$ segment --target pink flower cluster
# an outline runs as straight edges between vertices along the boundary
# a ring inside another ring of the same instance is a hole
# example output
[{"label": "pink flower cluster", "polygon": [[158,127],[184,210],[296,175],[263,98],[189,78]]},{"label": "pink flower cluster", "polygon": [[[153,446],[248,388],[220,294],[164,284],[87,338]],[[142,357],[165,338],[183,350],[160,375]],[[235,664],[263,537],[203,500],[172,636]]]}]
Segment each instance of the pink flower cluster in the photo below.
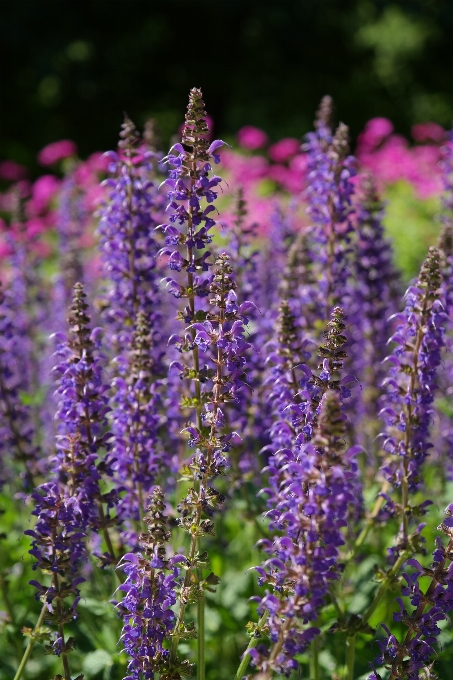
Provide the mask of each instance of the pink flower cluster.
[{"label": "pink flower cluster", "polygon": [[418,144],[411,147],[407,139],[400,135],[393,132],[394,128],[391,122],[385,118],[374,118],[367,123],[363,132],[359,135],[356,154],[362,167],[371,170],[381,187],[403,179],[413,186],[419,198],[424,199],[442,192],[442,180],[438,164],[441,158],[441,144],[445,137],[445,130],[435,123],[415,124],[412,129],[412,136]]},{"label": "pink flower cluster", "polygon": [[[0,163],[0,181],[12,183],[6,191],[0,194],[0,212],[11,215],[8,230],[11,237],[31,239],[36,252],[45,258],[52,253],[51,239],[45,236],[56,227],[62,181],[60,162],[66,161],[65,171],[71,173],[82,198],[83,209],[92,215],[104,196],[100,181],[108,168],[109,160],[101,152],[93,153],[85,162],[77,159],[77,147],[70,139],[50,143],[40,151],[37,158],[40,165],[55,168],[55,174],[45,174],[32,183],[27,179],[28,169],[14,161],[6,160]],[[235,186],[241,186],[248,206],[248,219],[260,225],[259,233],[267,233],[281,208],[287,206],[289,201],[296,201],[300,208],[293,211],[293,218],[303,225],[306,221],[301,196],[306,184],[307,154],[302,150],[300,139],[284,138],[271,145],[265,131],[249,125],[238,130],[236,148],[225,148],[222,154],[222,163],[227,172],[227,181]],[[442,193],[442,183],[439,165],[445,133],[442,127],[432,122],[414,125],[412,129],[413,145],[401,135],[395,133],[393,125],[387,118],[374,118],[368,122],[358,138],[356,154],[363,170],[372,172],[381,190],[385,191],[386,186],[402,180],[410,184],[419,198],[424,199]],[[25,223],[19,228],[12,217],[15,213],[18,199],[24,205]],[[6,232],[6,224],[0,217],[0,256],[9,249],[1,234]],[[86,246],[93,242],[92,228],[86,235]],[[223,210],[226,224],[232,219]]]},{"label": "pink flower cluster", "polygon": [[[47,174],[41,176],[33,182],[27,180],[27,169],[12,161],[4,161],[0,166],[0,179],[12,183],[0,196],[0,211],[9,217],[8,224],[0,217],[0,258],[9,253],[11,239],[19,241],[27,240],[36,254],[44,258],[51,256],[53,252],[52,238],[48,238],[57,226],[63,181],[61,175]],[[38,161],[43,165],[51,165],[70,156],[72,164],[68,172],[72,174],[73,180],[81,198],[81,209],[92,216],[104,195],[104,191],[100,184],[100,179],[106,171],[109,161],[104,155],[98,152],[93,154],[85,161],[79,161],[76,156],[77,149],[74,143],[67,140],[50,144],[38,153]],[[84,237],[87,247],[93,245],[92,229]],[[19,225],[18,214],[23,214],[24,220]]]}]

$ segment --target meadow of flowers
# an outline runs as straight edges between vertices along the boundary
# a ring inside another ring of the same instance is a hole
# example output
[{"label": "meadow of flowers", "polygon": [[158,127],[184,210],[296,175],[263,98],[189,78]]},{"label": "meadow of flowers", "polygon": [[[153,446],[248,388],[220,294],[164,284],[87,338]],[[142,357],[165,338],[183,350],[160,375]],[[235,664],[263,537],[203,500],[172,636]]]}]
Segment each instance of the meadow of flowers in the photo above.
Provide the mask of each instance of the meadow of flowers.
[{"label": "meadow of flowers", "polygon": [[324,96],[312,131],[302,141],[290,138],[271,144],[264,132],[248,125],[240,130],[235,147],[213,138],[200,89],[193,88],[181,132],[165,156],[152,120],[141,134],[126,115],[116,150],[79,160],[75,143],[67,139],[46,146],[37,157],[47,173],[30,183],[26,169],[10,161],[1,162],[0,229],[0,475],[1,547],[0,678],[7,680],[180,680],[270,679],[280,676],[310,680],[452,680],[453,642],[449,616],[453,606],[453,137],[434,123],[414,125],[412,147],[384,118],[371,119],[359,137],[355,156],[350,154],[348,126],[334,123],[332,100]]}]

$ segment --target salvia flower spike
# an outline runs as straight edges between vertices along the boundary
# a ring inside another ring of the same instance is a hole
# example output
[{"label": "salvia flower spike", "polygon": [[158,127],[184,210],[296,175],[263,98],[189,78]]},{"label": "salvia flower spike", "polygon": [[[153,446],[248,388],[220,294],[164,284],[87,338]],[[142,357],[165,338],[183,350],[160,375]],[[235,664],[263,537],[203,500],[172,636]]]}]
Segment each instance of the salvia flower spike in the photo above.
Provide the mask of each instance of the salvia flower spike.
[{"label": "salvia flower spike", "polygon": [[[424,568],[417,559],[412,558],[407,561],[405,566],[407,570],[403,571],[403,586],[400,594],[411,602],[412,611],[408,611],[402,597],[397,597],[398,611],[393,614],[393,620],[408,629],[401,643],[386,625],[382,624],[387,636],[385,640],[379,641],[380,653],[373,663],[379,666],[383,665],[390,673],[389,680],[411,680],[423,677],[434,677],[429,674],[432,670],[436,639],[441,633],[440,622],[449,618],[448,614],[453,608],[453,503],[445,509],[445,519],[437,529],[448,538],[447,547],[443,546],[440,536],[436,538],[436,547],[433,553],[433,560],[430,568]],[[430,577],[429,586],[423,591],[420,582],[420,577]],[[376,674],[371,674],[368,680],[376,680]]]},{"label": "salvia flower spike", "polygon": [[18,305],[19,301],[14,294],[14,289],[3,291],[0,283],[0,412],[1,416],[0,431],[0,486],[7,481],[12,482],[18,472],[25,490],[32,490],[40,472],[40,452],[37,446],[31,409],[21,402],[20,394],[30,388],[28,362],[30,349],[26,329],[26,323]]},{"label": "salvia flower spike", "polygon": [[432,445],[430,439],[431,407],[436,389],[436,376],[441,360],[441,350],[444,344],[444,325],[446,316],[440,298],[441,277],[439,251],[431,246],[415,286],[410,287],[406,293],[406,306],[403,313],[396,315],[398,324],[391,340],[397,345],[387,360],[390,366],[389,376],[385,381],[386,393],[383,398],[383,407],[380,414],[386,425],[383,448],[390,455],[384,462],[382,472],[393,487],[401,489],[401,535],[397,545],[391,549],[391,556],[395,557],[399,549],[407,547],[408,540],[410,507],[409,492],[419,488],[422,467]]},{"label": "salvia flower spike", "polygon": [[108,201],[100,208],[99,234],[105,273],[108,280],[108,292],[102,303],[106,320],[111,331],[114,347],[121,351],[130,341],[138,311],[144,311],[153,333],[157,333],[159,314],[158,280],[156,269],[158,248],[154,230],[160,221],[162,201],[153,178],[154,171],[153,167],[154,153],[143,148],[143,144],[133,122],[126,116],[121,132],[118,152],[109,152],[111,177],[104,181],[108,194]]},{"label": "salvia flower spike", "polygon": [[113,380],[115,393],[112,411],[112,423],[113,441],[109,454],[112,470],[118,486],[123,492],[118,508],[119,518],[136,526],[143,517],[145,499],[161,473],[168,472],[170,465],[163,451],[158,431],[161,420],[159,412],[160,402],[159,390],[162,384],[156,379],[156,367],[153,355],[153,339],[145,313],[141,310],[138,315],[129,350],[129,356],[116,358],[120,375]]},{"label": "salvia flower spike", "polygon": [[101,329],[91,330],[89,326],[90,319],[83,286],[79,283],[74,286],[73,300],[68,318],[69,328],[68,336],[56,333],[57,349],[56,355],[61,359],[55,370],[58,382],[56,393],[59,398],[59,405],[57,413],[58,428],[57,451],[53,466],[56,474],[64,474],[64,470],[69,438],[77,437],[77,454],[78,474],[85,480],[84,489],[85,494],[84,509],[86,528],[103,534],[108,550],[103,559],[108,562],[114,561],[114,552],[108,528],[117,521],[110,515],[110,510],[117,504],[118,496],[116,489],[102,494],[101,483],[102,478],[101,471],[111,477],[112,471],[100,457],[101,451],[108,445],[109,434],[105,431],[107,423],[106,417],[109,410],[107,394],[108,386],[103,382],[102,363],[97,351],[100,340]]},{"label": "salvia flower spike", "polygon": [[357,394],[353,420],[356,431],[361,438],[360,443],[364,445],[368,452],[376,454],[377,443],[376,438],[379,433],[380,425],[378,418],[378,402],[385,373],[384,360],[388,353],[387,341],[391,331],[391,315],[397,311],[400,297],[399,278],[393,265],[391,243],[385,235],[383,224],[383,204],[378,195],[374,180],[371,175],[364,175],[360,185],[356,211],[357,219],[356,236],[353,246],[354,259],[351,268],[354,282],[351,288],[351,296],[348,308],[348,317],[351,323],[350,353],[350,361],[361,387]]},{"label": "salvia flower spike", "polygon": [[314,624],[328,596],[330,582],[338,578],[341,573],[339,550],[345,541],[341,530],[346,524],[350,509],[357,501],[355,489],[357,469],[353,459],[356,451],[343,453],[346,426],[338,391],[327,390],[321,401],[318,420],[312,441],[279,451],[274,458],[282,473],[276,508],[269,513],[272,528],[282,534],[272,541],[265,539],[261,541],[262,547],[271,555],[262,567],[257,567],[260,583],[272,588],[261,600],[258,610],[261,614],[269,612],[268,623],[270,642],[268,649],[263,646],[249,650],[253,664],[261,671],[264,679],[269,679],[273,672],[288,674],[299,667],[295,656],[305,651],[320,631]]},{"label": "salvia flower spike", "polygon": [[148,530],[140,535],[139,541],[143,552],[136,552],[125,554],[118,565],[126,574],[126,581],[119,588],[125,595],[118,607],[124,621],[121,639],[129,658],[125,680],[139,680],[143,677],[154,678],[154,673],[158,672],[163,677],[174,680],[191,675],[191,664],[176,657],[172,660],[165,642],[173,632],[175,621],[175,615],[172,609],[177,600],[177,590],[181,587],[180,565],[186,563],[186,558],[178,553],[170,557],[166,555],[166,545],[170,538],[165,511],[165,500],[161,487],[155,486],[151,494],[144,518]]}]

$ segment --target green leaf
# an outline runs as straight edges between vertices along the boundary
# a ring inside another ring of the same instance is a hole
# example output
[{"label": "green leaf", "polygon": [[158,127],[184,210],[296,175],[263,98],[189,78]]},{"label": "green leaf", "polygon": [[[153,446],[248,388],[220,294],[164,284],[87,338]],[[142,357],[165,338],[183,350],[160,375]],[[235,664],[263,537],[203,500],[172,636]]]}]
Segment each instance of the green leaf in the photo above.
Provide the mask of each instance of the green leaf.
[{"label": "green leaf", "polygon": [[86,680],[94,677],[103,670],[108,669],[113,665],[112,657],[104,650],[100,649],[86,654],[83,663],[83,670]]}]

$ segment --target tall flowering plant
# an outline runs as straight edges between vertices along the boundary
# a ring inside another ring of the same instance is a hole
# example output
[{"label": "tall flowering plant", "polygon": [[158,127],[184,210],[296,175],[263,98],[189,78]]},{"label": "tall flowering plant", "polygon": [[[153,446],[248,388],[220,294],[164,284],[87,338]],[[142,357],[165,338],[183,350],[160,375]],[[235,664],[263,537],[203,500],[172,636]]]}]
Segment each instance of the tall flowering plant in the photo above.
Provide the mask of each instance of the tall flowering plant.
[{"label": "tall flowering plant", "polygon": [[[126,116],[115,153],[78,162],[70,144],[50,148],[42,157],[67,162],[63,181],[50,175],[31,186],[16,186],[22,212],[19,244],[13,243],[15,216],[6,228],[9,247],[0,301],[0,436],[3,490],[0,498],[7,528],[2,536],[0,591],[5,602],[0,643],[9,678],[88,680],[100,676],[114,680],[267,680],[301,673],[311,680],[407,680],[448,679],[452,649],[446,626],[452,607],[453,511],[447,477],[451,458],[451,307],[452,301],[451,164],[449,140],[441,152],[446,193],[439,237],[402,299],[378,183],[350,155],[346,125],[333,126],[333,101],[325,96],[302,151],[297,140],[286,139],[264,151],[268,136],[249,126],[239,138],[251,154],[234,167],[237,153],[212,140],[201,90],[192,89],[181,138],[162,159],[151,124],[142,136]],[[22,238],[36,216],[58,225],[60,252],[53,251],[57,287],[39,285],[26,263],[35,262],[37,240]],[[56,401],[47,398],[48,331],[54,331]],[[92,206],[88,194],[101,196],[96,250],[91,253]],[[229,186],[214,170],[221,159],[231,181],[240,176],[244,189]],[[277,192],[264,198],[256,188],[263,179],[272,178]],[[62,306],[72,287],[68,331],[63,333]],[[30,540],[32,564],[21,559],[22,541]],[[0,198],[6,212],[15,205],[12,192]],[[296,183],[299,195],[290,200],[282,188]],[[106,326],[92,328],[87,297],[92,297],[95,322]],[[367,139],[387,128],[382,121],[367,131]],[[434,500],[448,506],[440,525]],[[39,604],[27,602],[29,579]],[[55,412],[55,438],[50,437],[49,414]],[[20,643],[20,628],[29,639],[24,651]]]}]

